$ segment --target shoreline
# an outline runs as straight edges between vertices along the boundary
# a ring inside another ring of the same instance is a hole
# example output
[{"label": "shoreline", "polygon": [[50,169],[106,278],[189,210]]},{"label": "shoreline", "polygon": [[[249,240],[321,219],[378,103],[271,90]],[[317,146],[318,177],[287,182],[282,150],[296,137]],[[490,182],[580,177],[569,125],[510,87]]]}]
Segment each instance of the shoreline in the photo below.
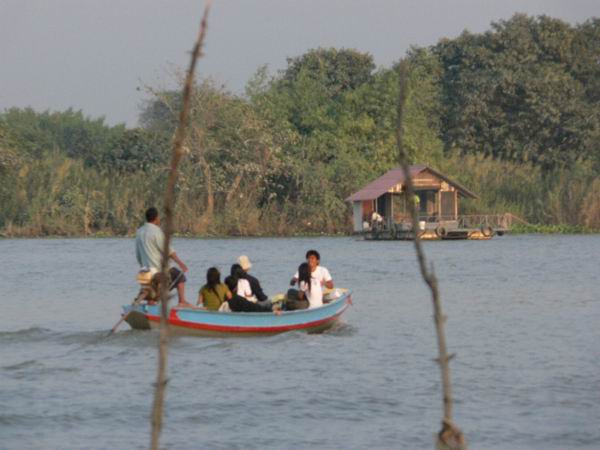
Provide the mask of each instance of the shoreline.
[{"label": "shoreline", "polygon": [[[173,237],[177,238],[207,240],[228,239],[226,240],[243,239],[300,238],[316,238],[321,237],[336,238],[351,237],[356,235],[349,233],[306,233],[262,235],[215,235],[186,234],[174,233]],[[38,235],[30,234],[10,235],[0,232],[0,239],[97,239],[131,239],[135,238],[135,234],[120,234],[98,233],[90,234],[86,235],[82,234],[50,234],[46,235],[36,234]]]},{"label": "shoreline", "polygon": [[[239,239],[257,239],[288,238],[314,238],[325,237],[332,238],[355,237],[360,237],[360,234],[352,233],[310,233],[305,233],[275,234],[253,235],[200,234],[175,233],[173,237],[188,239],[211,240],[224,239],[228,240]],[[520,225],[514,227],[514,229],[506,233],[506,235],[524,235],[528,234],[543,235],[585,235],[600,234],[600,230],[587,228],[580,226],[552,225]],[[10,235],[0,231],[0,239],[115,239],[130,239],[135,237],[135,234],[116,234],[101,232],[90,234],[18,234]]]}]

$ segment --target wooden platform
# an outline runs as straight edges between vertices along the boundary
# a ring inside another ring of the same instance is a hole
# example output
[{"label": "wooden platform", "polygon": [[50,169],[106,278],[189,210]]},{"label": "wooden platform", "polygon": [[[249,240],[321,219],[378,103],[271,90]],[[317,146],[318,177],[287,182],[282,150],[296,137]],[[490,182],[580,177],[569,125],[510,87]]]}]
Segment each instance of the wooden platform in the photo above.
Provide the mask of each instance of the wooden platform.
[{"label": "wooden platform", "polygon": [[[488,240],[495,236],[501,236],[510,230],[513,220],[522,220],[509,214],[501,215],[466,215],[453,217],[419,216],[420,229],[418,233],[421,240]],[[405,220],[401,223],[389,224],[382,224],[373,229],[359,233],[367,240],[414,240],[414,234],[411,222]]]},{"label": "wooden platform", "polygon": [[[504,235],[507,230],[503,229],[494,229],[490,227],[486,227],[469,229],[462,229],[446,230],[442,227],[438,227],[434,229],[427,229],[419,231],[419,236],[421,240],[488,240],[497,235],[500,236]],[[370,231],[362,233],[365,240],[414,240],[414,234],[412,230],[406,230],[396,229],[394,230],[380,230]]]}]

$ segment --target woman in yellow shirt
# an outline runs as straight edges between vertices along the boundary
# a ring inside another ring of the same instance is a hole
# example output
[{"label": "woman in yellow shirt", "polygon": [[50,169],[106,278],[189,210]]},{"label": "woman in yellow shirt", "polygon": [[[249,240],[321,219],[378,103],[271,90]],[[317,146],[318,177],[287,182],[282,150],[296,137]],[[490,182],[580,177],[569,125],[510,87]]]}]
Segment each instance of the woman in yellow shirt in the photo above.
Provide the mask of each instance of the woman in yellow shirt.
[{"label": "woman in yellow shirt", "polygon": [[208,269],[206,277],[207,281],[205,285],[200,288],[197,305],[203,305],[206,309],[216,311],[220,308],[224,301],[231,299],[232,295],[228,287],[220,281],[220,273],[217,268],[213,267]]}]

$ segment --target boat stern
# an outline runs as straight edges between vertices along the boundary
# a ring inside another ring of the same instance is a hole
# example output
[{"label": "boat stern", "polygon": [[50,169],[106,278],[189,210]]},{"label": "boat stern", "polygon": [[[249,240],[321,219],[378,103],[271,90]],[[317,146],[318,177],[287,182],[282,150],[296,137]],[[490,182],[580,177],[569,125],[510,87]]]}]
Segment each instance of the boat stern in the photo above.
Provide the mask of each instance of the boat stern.
[{"label": "boat stern", "polygon": [[125,321],[130,325],[132,329],[145,330],[151,329],[150,321],[149,321],[147,316],[144,312],[130,306],[124,307]]}]

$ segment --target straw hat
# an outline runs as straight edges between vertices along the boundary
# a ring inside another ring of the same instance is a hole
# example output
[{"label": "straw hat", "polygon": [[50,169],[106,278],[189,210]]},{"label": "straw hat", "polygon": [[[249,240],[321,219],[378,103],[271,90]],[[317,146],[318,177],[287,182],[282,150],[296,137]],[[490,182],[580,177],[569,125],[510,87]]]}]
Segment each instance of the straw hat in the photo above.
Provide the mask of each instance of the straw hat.
[{"label": "straw hat", "polygon": [[252,266],[252,265],[247,255],[240,255],[238,259],[238,263],[239,263],[243,270],[249,270]]}]

